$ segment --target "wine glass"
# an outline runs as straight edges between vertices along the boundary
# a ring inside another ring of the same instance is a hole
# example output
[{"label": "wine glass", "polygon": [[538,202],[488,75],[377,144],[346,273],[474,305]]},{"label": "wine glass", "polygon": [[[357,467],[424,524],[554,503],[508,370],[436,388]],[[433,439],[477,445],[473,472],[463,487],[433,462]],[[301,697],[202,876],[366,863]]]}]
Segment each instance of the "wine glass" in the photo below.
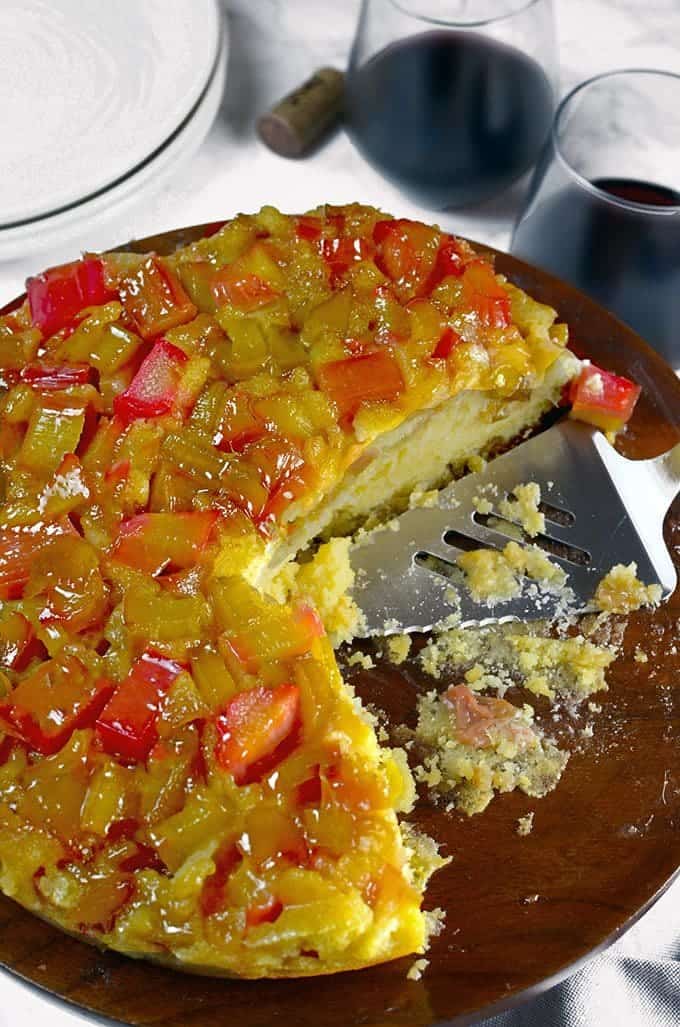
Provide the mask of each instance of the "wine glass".
[{"label": "wine glass", "polygon": [[346,111],[349,134],[362,154],[379,171],[424,207],[439,209],[480,201],[500,193],[534,164],[548,136],[555,106],[557,60],[552,0],[363,0],[346,81]]},{"label": "wine glass", "polygon": [[535,172],[526,206],[515,227],[511,252],[545,268],[583,289],[633,327],[675,367],[680,367],[680,75],[641,68],[606,73],[581,84],[564,99],[556,115],[550,140]]}]

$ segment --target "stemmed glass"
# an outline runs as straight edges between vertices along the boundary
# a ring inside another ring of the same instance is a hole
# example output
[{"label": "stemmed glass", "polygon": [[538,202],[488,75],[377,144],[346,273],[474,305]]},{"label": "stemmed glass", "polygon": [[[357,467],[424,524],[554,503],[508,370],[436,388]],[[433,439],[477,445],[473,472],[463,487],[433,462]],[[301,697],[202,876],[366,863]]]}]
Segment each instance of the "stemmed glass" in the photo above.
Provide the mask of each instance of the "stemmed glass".
[{"label": "stemmed glass", "polygon": [[564,99],[556,115],[549,143],[535,172],[526,207],[515,228],[511,252],[556,273],[586,291],[638,331],[675,367],[680,368],[680,75],[640,68],[602,74],[580,85]]},{"label": "stemmed glass", "polygon": [[361,153],[381,173],[423,206],[438,209],[479,201],[498,194],[532,166],[548,136],[555,106],[557,61],[552,0],[363,0],[347,76],[347,117],[349,133]]}]

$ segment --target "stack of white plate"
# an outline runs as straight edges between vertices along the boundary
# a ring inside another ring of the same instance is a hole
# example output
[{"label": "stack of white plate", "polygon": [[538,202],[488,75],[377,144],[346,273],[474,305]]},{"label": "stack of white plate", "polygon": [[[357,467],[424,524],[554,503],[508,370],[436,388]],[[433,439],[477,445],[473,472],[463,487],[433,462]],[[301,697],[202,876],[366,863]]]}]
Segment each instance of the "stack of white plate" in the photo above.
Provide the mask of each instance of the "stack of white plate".
[{"label": "stack of white plate", "polygon": [[211,126],[221,100],[225,77],[227,41],[216,0],[1,0],[0,15],[0,259],[18,257],[76,236],[84,223],[119,213],[124,205],[143,200],[200,144]]}]

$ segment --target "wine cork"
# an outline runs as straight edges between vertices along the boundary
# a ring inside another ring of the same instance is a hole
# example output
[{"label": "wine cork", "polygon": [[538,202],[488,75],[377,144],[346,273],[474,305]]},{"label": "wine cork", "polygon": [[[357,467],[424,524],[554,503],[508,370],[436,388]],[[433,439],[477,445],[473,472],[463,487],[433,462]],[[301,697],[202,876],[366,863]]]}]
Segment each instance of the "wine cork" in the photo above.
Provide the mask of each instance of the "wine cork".
[{"label": "wine cork", "polygon": [[331,67],[325,67],[318,70],[306,81],[278,102],[273,108],[258,119],[257,127],[260,138],[271,150],[284,157],[299,157],[309,150],[340,117],[343,105],[344,79],[343,73]]}]

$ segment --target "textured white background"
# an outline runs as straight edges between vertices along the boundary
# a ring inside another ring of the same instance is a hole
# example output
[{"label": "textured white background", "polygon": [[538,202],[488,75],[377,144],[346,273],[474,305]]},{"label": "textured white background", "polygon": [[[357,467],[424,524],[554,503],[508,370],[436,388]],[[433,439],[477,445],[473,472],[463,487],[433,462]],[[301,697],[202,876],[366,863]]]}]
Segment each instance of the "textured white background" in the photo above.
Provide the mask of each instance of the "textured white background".
[{"label": "textured white background", "polygon": [[[102,249],[133,237],[193,223],[215,220],[271,202],[286,211],[303,210],[323,201],[342,202],[359,199],[398,213],[430,216],[409,204],[359,157],[343,133],[308,161],[288,161],[272,154],[256,140],[253,127],[255,116],[321,64],[345,66],[360,0],[223,0],[231,31],[231,49],[224,103],[213,130],[199,152],[156,195],[122,217],[84,230],[78,241],[80,248]],[[562,93],[592,74],[617,67],[648,66],[680,71],[680,0],[556,0],[560,48]],[[522,193],[523,184],[496,200],[472,210],[439,216],[440,222],[478,240],[505,247]],[[38,268],[77,256],[73,243],[20,260],[0,264],[0,303],[22,291],[24,278]]]},{"label": "textured white background", "polygon": [[[102,249],[126,239],[189,224],[215,220],[271,202],[286,211],[302,210],[318,203],[357,200],[373,203],[397,214],[429,217],[405,201],[360,159],[342,133],[310,160],[295,163],[276,157],[255,140],[253,125],[255,116],[321,64],[345,65],[358,9],[358,0],[222,0],[231,29],[231,50],[225,98],[216,123],[202,148],[150,202],[100,227],[93,225],[80,239],[81,248]],[[680,72],[680,0],[556,0],[560,48],[562,93],[596,72],[629,66],[647,66]],[[680,1013],[647,1013],[634,996],[618,990],[604,962],[584,1006],[569,1017],[572,1024],[625,1027],[630,1023],[662,1027],[680,1024]],[[74,1027],[87,1021],[64,1008],[52,1005],[8,976],[0,977],[0,1027],[34,1024],[44,1027]],[[624,940],[620,952],[640,958],[656,955],[662,939],[667,939],[666,952],[677,957],[680,940],[680,881]],[[502,247],[507,246],[523,185],[499,199],[472,210],[440,216],[438,221],[472,238]],[[22,290],[25,277],[41,267],[76,257],[72,244],[24,260],[0,264],[0,305]],[[560,1027],[564,1020],[532,1019],[543,1027]],[[678,943],[672,943],[674,925]]]}]

